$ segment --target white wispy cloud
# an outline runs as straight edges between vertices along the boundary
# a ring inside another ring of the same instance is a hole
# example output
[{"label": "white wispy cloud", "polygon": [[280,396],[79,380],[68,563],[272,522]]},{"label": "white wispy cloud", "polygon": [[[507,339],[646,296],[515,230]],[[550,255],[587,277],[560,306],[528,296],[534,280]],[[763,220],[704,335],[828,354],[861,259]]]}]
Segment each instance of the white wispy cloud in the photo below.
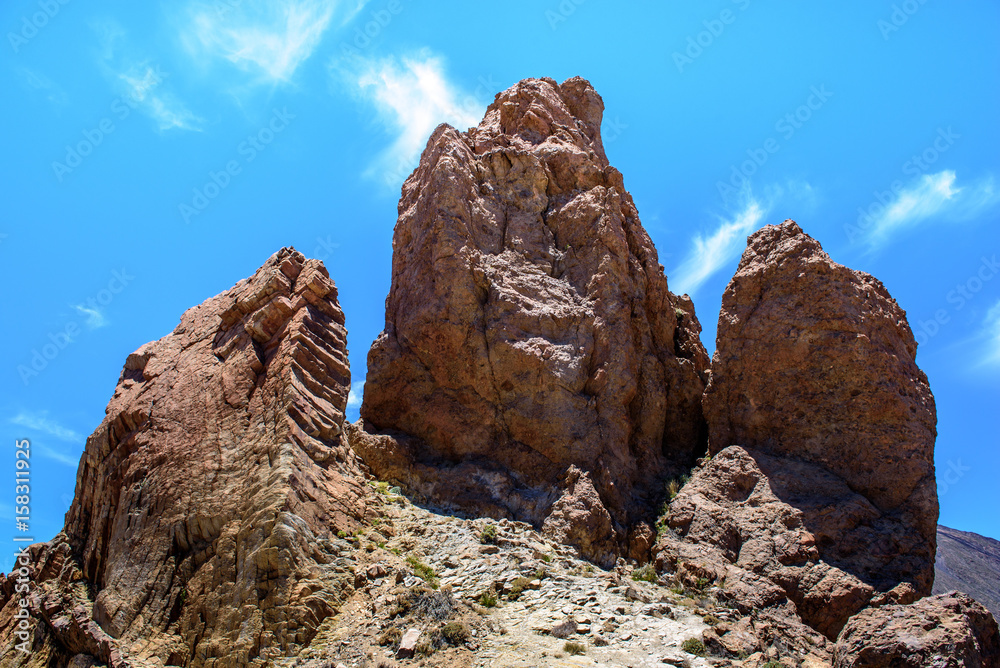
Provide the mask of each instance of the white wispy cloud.
[{"label": "white wispy cloud", "polygon": [[35,434],[46,436],[68,443],[82,446],[84,439],[79,433],[62,425],[55,420],[49,417],[47,411],[32,412],[22,411],[8,420],[12,424],[36,433],[25,435],[31,440],[31,451],[66,466],[74,468],[79,465],[79,454],[71,454],[41,442],[35,438]]},{"label": "white wispy cloud", "polygon": [[67,442],[79,443],[83,441],[82,436],[73,430],[65,427],[49,417],[47,411],[37,412],[30,412],[22,411],[8,421],[12,424],[27,428]]},{"label": "white wispy cloud", "polygon": [[171,91],[165,80],[169,75],[145,58],[137,57],[127,43],[127,33],[121,25],[111,19],[92,23],[92,27],[98,35],[101,45],[99,58],[102,67],[116,92],[129,107],[140,110],[154,120],[160,132],[176,129],[200,131],[203,120],[188,109],[184,103]]},{"label": "white wispy cloud", "polygon": [[701,285],[733,259],[739,256],[745,245],[747,236],[758,228],[763,217],[767,214],[771,206],[753,197],[748,188],[744,190],[742,207],[732,215],[718,218],[718,225],[710,235],[699,234],[694,237],[692,250],[670,278],[671,288],[674,292],[694,294]]},{"label": "white wispy cloud", "polygon": [[40,72],[25,67],[21,67],[16,70],[28,87],[45,95],[49,102],[57,106],[64,106],[68,101],[68,96],[64,90],[50,79]]},{"label": "white wispy cloud", "polygon": [[362,99],[374,107],[381,123],[396,139],[376,160],[366,174],[370,176],[378,175],[386,184],[398,185],[415,166],[430,134],[440,123],[448,123],[461,130],[478,124],[487,106],[479,99],[481,91],[465,91],[447,78],[443,59],[426,51],[407,57],[369,58],[357,57],[335,63],[330,67],[333,76],[346,84]]},{"label": "white wispy cloud", "polygon": [[288,82],[299,66],[313,54],[335,15],[340,14],[342,23],[353,17],[366,4],[357,0],[243,0],[224,7],[220,12],[220,2],[198,2],[190,8],[190,24],[187,34],[194,38],[186,40],[187,47],[197,55],[204,53],[227,60],[242,69],[257,75],[270,82]]},{"label": "white wispy cloud", "polygon": [[85,317],[84,323],[87,328],[92,330],[104,327],[108,324],[107,318],[103,312],[98,306],[94,305],[89,306],[81,304],[71,305],[76,311]]},{"label": "white wispy cloud", "polygon": [[900,190],[890,202],[864,221],[864,227],[868,232],[868,242],[877,248],[887,242],[891,236],[900,231],[931,219],[938,219],[947,221],[966,220],[974,218],[1000,202],[992,175],[975,182],[959,187],[956,173],[950,169],[936,173],[924,175],[907,187]]},{"label": "white wispy cloud", "polygon": [[356,381],[351,384],[347,404],[348,407],[360,407],[363,399],[365,381]]},{"label": "white wispy cloud", "polygon": [[77,468],[80,461],[80,455],[76,456],[62,452],[42,444],[33,444],[32,449],[47,458],[71,468]]}]

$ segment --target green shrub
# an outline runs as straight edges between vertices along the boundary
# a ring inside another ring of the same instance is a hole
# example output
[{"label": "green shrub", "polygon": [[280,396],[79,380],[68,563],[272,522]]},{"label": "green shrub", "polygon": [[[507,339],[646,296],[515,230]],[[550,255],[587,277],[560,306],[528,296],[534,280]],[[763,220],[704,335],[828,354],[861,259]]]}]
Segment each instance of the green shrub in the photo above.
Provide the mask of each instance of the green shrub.
[{"label": "green shrub", "polygon": [[708,614],[703,617],[704,623],[710,626],[714,626],[719,624],[719,619],[713,615]]},{"label": "green shrub", "polygon": [[684,651],[695,656],[704,657],[706,653],[706,649],[704,643],[700,640],[696,638],[689,638],[682,643],[681,648]]},{"label": "green shrub", "polygon": [[378,641],[381,646],[397,646],[401,640],[403,635],[402,630],[396,627],[388,627],[380,636]]},{"label": "green shrub", "polygon": [[517,600],[530,583],[530,579],[523,577],[517,577],[511,584],[511,588],[507,598],[512,601]]},{"label": "green shrub", "polygon": [[468,628],[462,623],[456,621],[452,621],[445,624],[441,629],[441,633],[447,642],[453,645],[462,645],[469,639],[470,635]]},{"label": "green shrub", "polygon": [[543,562],[547,563],[551,563],[552,561],[552,557],[551,555],[546,553],[547,554],[543,554],[541,558]]},{"label": "green shrub", "polygon": [[497,597],[495,591],[490,589],[485,591],[479,596],[478,601],[480,605],[486,608],[494,608],[497,604]]},{"label": "green shrub", "polygon": [[484,544],[496,544],[497,540],[497,530],[494,524],[490,523],[485,526],[480,535],[480,542]]},{"label": "green shrub", "polygon": [[564,645],[563,650],[567,653],[571,655],[583,655],[586,651],[586,646],[582,643],[571,641],[567,641]]},{"label": "green shrub", "polygon": [[657,578],[657,574],[655,569],[651,563],[648,563],[632,571],[632,579],[635,581],[655,582]]},{"label": "green shrub", "polygon": [[763,664],[761,668],[786,668],[786,666],[778,661],[769,661]]},{"label": "green shrub", "polygon": [[421,561],[414,555],[409,555],[406,560],[413,570],[414,574],[428,583],[433,589],[437,589],[439,585],[439,579],[434,569]]}]

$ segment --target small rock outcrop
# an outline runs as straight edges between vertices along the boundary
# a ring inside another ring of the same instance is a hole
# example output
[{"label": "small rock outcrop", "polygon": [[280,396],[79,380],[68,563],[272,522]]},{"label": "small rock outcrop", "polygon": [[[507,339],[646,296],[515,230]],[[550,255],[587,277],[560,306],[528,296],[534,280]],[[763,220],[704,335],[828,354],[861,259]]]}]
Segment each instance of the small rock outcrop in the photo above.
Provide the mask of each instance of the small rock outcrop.
[{"label": "small rock outcrop", "polygon": [[599,135],[604,103],[587,81],[577,77],[558,84],[551,79],[527,79],[498,95],[478,127],[462,132],[443,124],[431,136],[418,167],[403,186],[393,244],[392,284],[386,303],[386,327],[370,349],[362,415],[364,433],[355,446],[377,476],[395,480],[433,502],[479,514],[510,517],[553,528],[600,563],[609,564],[631,544],[648,546],[651,527],[634,528],[653,508],[663,476],[675,466],[691,463],[705,448],[701,401],[708,364],[691,301],[671,293],[656,253],[618,171],[609,164]]},{"label": "small rock outcrop", "polygon": [[29,656],[12,649],[18,604],[11,578],[0,583],[0,636],[5,665],[95,665],[260,666],[272,658],[296,653],[350,593],[353,577],[337,568],[336,530],[353,531],[365,516],[369,491],[344,436],[344,413],[350,381],[344,323],[335,287],[322,264],[288,248],[272,256],[250,279],[186,312],[174,332],[129,354],[102,424],[88,437],[64,531],[49,543],[32,546],[29,606],[33,628]]},{"label": "small rock outcrop", "polygon": [[792,464],[760,453],[754,456],[739,446],[731,446],[712,458],[681,490],[663,521],[666,528],[655,549],[658,571],[676,571],[689,586],[701,581],[724,583],[723,597],[744,614],[781,605],[833,641],[849,617],[865,607],[873,597],[874,588],[851,574],[820,561],[815,536],[805,527],[805,513],[781,499],[787,479],[807,479],[833,486],[847,498],[851,493],[844,483],[815,466],[798,462]]},{"label": "small rock outcrop", "polygon": [[902,582],[911,582],[920,596],[931,593],[938,511],[933,455],[936,432],[936,406],[925,375],[915,364],[916,343],[902,310],[878,279],[836,263],[792,220],[779,225],[767,226],[752,235],[736,273],[724,293],[711,379],[704,400],[711,454],[735,445],[779,458],[811,464],[839,479],[843,485],[791,477],[779,497],[802,511],[804,526],[815,536],[819,557],[885,592]]},{"label": "small rock outcrop", "polygon": [[834,651],[834,668],[841,668],[1000,668],[1000,635],[996,621],[984,607],[965,594],[951,592],[923,599],[907,606],[892,605],[866,610],[852,618],[838,638]]}]

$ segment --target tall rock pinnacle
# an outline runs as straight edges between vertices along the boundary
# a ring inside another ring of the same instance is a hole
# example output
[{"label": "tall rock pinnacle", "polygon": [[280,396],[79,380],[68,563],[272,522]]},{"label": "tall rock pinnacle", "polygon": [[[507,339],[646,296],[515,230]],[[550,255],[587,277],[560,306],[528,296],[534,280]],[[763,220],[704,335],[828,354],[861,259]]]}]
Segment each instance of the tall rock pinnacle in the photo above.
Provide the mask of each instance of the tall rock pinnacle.
[{"label": "tall rock pinnacle", "polygon": [[[64,532],[46,544],[33,546],[30,609],[35,626],[30,665],[68,665],[76,653],[113,667],[131,665],[250,666],[308,644],[321,621],[335,612],[343,591],[352,585],[333,572],[336,530],[353,530],[367,512],[363,477],[343,436],[344,411],[350,382],[344,324],[335,287],[322,264],[288,248],[273,255],[250,279],[184,313],[175,332],[129,355],[102,425],[88,438]],[[18,598],[5,589],[0,598],[0,638],[12,639]],[[12,660],[23,655],[8,647],[0,650]]]},{"label": "tall rock pinnacle", "polygon": [[608,163],[599,135],[604,103],[588,82],[576,76],[558,85],[553,79],[526,79],[497,96],[479,126],[463,133],[443,124],[431,136],[418,167],[403,186],[393,244],[392,284],[386,305],[386,328],[371,347],[362,413],[366,434],[358,433],[356,448],[378,476],[397,480],[431,500],[477,512],[529,521],[572,543],[601,563],[612,563],[628,540],[637,555],[648,549],[652,533],[648,527],[629,530],[649,509],[670,466],[690,465],[706,448],[700,401],[709,360],[698,338],[700,327],[689,298],[671,293],[655,250],[618,171]]},{"label": "tall rock pinnacle", "polygon": [[878,279],[836,263],[791,220],[751,234],[738,270],[724,293],[711,379],[704,398],[712,459],[698,469],[670,506],[655,553],[658,568],[725,584],[726,595],[737,608],[747,610],[789,605],[801,619],[833,642],[850,617],[866,607],[908,602],[930,593],[933,578],[938,508],[934,475],[935,405],[925,376],[915,364],[916,344],[903,312]]},{"label": "tall rock pinnacle", "polygon": [[[903,311],[878,279],[833,262],[817,243],[790,220],[779,226],[768,226],[751,236],[738,270],[724,294],[712,380],[704,397],[712,453],[735,443],[768,454],[816,464],[845,482],[854,493],[853,500],[822,497],[820,488],[792,483],[789,493],[813,499],[804,520],[817,539],[822,559],[845,567],[879,588],[910,581],[921,596],[931,593],[938,511],[933,455],[936,432],[936,406],[925,375],[915,364],[916,344]],[[841,506],[831,514],[829,506]]]}]

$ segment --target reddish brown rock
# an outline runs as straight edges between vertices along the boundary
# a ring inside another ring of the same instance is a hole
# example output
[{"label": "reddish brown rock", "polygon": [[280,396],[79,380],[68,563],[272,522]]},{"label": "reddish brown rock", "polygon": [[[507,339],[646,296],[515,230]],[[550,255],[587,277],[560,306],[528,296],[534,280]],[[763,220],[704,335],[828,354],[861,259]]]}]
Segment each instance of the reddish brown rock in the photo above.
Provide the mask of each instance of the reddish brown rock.
[{"label": "reddish brown rock", "polygon": [[[781,499],[765,470],[784,466],[786,462],[764,455],[753,456],[744,449],[734,445],[719,453],[698,470],[673,501],[663,521],[665,528],[653,552],[658,571],[675,571],[690,587],[715,582],[724,588],[719,595],[744,614],[774,607],[786,608],[789,617],[798,617],[832,641],[849,617],[865,607],[874,593],[873,588],[849,573],[820,561],[815,538],[804,526],[804,513]],[[799,463],[794,474],[814,477],[823,473],[816,466]],[[843,494],[852,494],[845,484]]]},{"label": "reddish brown rock", "polygon": [[36,585],[30,597],[33,654],[27,657],[11,650],[17,601],[8,578],[0,595],[0,646],[7,665],[89,665],[91,659],[106,665],[260,666],[270,658],[289,655],[310,641],[319,624],[334,612],[353,581],[336,567],[338,529],[352,530],[366,514],[366,494],[359,469],[343,436],[344,411],[350,382],[343,315],[338,305],[336,288],[321,263],[284,248],[247,280],[185,313],[173,333],[129,355],[103,422],[88,439],[78,474],[76,496],[67,515],[65,530],[50,543],[32,547],[31,576]]},{"label": "reddish brown rock", "polygon": [[[573,78],[559,84],[550,79],[526,79],[496,97],[479,126],[464,133],[443,124],[431,136],[418,167],[403,186],[393,244],[392,284],[386,305],[386,326],[370,350],[362,416],[367,432],[409,436],[405,444],[387,446],[366,438],[358,449],[377,476],[394,479],[440,504],[525,520],[541,527],[560,497],[570,468],[576,466],[592,484],[603,510],[591,504],[586,521],[609,514],[615,543],[624,546],[633,521],[647,515],[671,463],[691,463],[704,447],[700,397],[708,364],[691,301],[671,294],[656,253],[618,171],[608,164],[599,134],[604,103],[585,79]],[[559,531],[573,539],[581,530]]]},{"label": "reddish brown rock", "polygon": [[834,668],[1000,668],[1000,634],[996,621],[986,609],[964,593],[951,592],[922,599],[911,605],[893,605],[867,610],[853,617],[841,633],[834,648]]},{"label": "reddish brown rock", "polygon": [[[911,582],[919,595],[929,594],[933,578],[937,505],[933,458],[936,425],[935,404],[925,375],[915,364],[916,344],[903,311],[876,278],[834,263],[819,245],[791,221],[754,232],[735,275],[724,294],[711,380],[704,402],[713,454],[733,444],[783,460],[766,472],[778,497],[802,512],[802,524],[815,538],[820,558],[884,592],[903,582]],[[805,475],[799,463],[813,464],[822,473]]]}]

